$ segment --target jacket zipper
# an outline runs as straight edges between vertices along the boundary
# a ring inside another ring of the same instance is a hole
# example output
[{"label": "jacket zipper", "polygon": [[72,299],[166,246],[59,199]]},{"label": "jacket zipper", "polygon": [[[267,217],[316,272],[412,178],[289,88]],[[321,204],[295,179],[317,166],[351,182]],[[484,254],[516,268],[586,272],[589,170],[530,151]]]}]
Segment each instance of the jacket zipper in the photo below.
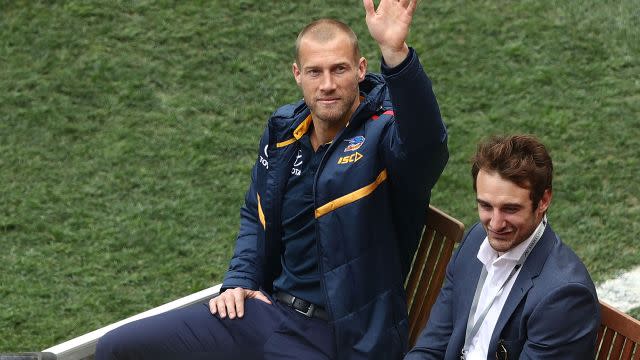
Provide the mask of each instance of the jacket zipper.
[{"label": "jacket zipper", "polygon": [[[316,248],[318,259],[318,268],[320,279],[321,290],[323,293],[325,300],[325,309],[328,314],[329,320],[334,320],[333,312],[330,303],[329,297],[324,279],[324,273],[322,257],[322,247],[320,244],[320,234],[318,228],[318,221],[315,217],[315,211],[318,207],[316,193],[316,188],[317,182],[326,162],[327,157],[334,151],[337,146],[336,144],[343,138],[353,120],[363,112],[364,107],[362,107],[359,112],[355,114],[349,122],[336,136],[329,147],[325,152],[322,157],[314,178],[312,190],[314,205],[314,226],[316,242]],[[381,105],[378,110],[382,108]]]}]

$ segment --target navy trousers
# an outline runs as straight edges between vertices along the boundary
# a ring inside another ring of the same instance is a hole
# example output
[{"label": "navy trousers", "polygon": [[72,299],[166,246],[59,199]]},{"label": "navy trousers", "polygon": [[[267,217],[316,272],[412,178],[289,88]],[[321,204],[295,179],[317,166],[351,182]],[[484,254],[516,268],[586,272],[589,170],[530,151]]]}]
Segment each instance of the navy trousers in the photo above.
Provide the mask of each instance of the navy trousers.
[{"label": "navy trousers", "polygon": [[209,311],[208,304],[197,304],[126,324],[107,333],[98,341],[94,360],[173,359],[191,359],[195,360],[216,359],[250,360],[255,359],[292,359],[326,360],[335,359],[335,342],[331,328],[327,321],[307,317],[270,297],[271,305],[255,299],[247,299],[245,303],[245,313],[243,318],[229,319],[220,319],[218,315],[212,315]]}]

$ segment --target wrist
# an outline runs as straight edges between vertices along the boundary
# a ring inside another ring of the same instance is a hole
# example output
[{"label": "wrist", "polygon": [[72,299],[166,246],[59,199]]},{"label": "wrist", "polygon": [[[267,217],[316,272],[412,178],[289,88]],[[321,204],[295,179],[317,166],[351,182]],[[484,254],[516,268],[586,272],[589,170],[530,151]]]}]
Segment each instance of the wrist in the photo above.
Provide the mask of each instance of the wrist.
[{"label": "wrist", "polygon": [[398,48],[380,46],[380,48],[384,61],[389,68],[395,67],[399,65],[406,59],[409,54],[409,48],[405,41],[402,46]]}]

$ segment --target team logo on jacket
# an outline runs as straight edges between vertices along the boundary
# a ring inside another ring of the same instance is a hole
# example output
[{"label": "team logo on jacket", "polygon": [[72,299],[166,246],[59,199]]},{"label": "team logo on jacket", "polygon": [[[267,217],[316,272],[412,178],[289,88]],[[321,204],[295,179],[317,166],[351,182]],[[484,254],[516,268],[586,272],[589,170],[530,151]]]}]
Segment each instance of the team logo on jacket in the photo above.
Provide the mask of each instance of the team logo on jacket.
[{"label": "team logo on jacket", "polygon": [[363,145],[365,141],[365,137],[363,136],[356,136],[356,137],[349,139],[344,140],[349,143],[345,149],[344,148],[344,152],[349,152],[354,151],[358,149]]}]

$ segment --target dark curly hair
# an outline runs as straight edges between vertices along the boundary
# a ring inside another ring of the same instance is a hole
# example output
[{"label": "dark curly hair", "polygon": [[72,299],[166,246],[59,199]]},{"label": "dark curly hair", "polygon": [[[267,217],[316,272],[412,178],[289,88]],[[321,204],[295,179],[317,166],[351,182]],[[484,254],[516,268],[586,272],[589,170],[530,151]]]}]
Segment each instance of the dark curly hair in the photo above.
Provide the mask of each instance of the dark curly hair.
[{"label": "dark curly hair", "polygon": [[552,160],[544,145],[533,135],[511,135],[509,136],[494,136],[478,145],[476,153],[472,158],[472,173],[474,190],[477,191],[476,185],[477,175],[481,169],[488,172],[495,172],[503,178],[508,180],[523,188],[529,189],[534,211],[536,209],[546,189],[552,191],[552,183],[553,167]]}]

